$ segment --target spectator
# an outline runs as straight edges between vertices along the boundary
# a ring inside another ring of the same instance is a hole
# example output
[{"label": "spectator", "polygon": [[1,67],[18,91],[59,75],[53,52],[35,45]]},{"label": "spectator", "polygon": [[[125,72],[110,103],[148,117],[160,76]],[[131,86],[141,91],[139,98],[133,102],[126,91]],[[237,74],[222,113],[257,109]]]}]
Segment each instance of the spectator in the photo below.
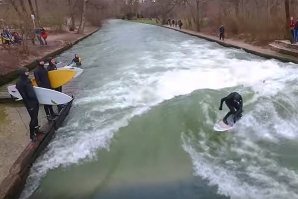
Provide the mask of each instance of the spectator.
[{"label": "spectator", "polygon": [[38,40],[40,43],[40,45],[44,45],[44,44],[41,38],[41,29],[40,28],[36,28],[35,31],[36,36]]},{"label": "spectator", "polygon": [[[35,69],[34,74],[36,82],[38,86],[43,88],[52,89],[51,86],[50,81],[48,77],[48,72],[46,68],[44,66],[44,61],[40,60],[38,60],[38,67]],[[53,120],[56,116],[58,116],[53,110],[53,109],[51,105],[44,105],[44,109],[46,114],[46,116],[49,121]]]},{"label": "spectator", "polygon": [[223,40],[224,42],[225,34],[225,29],[223,25],[222,24],[219,30],[220,40]]},{"label": "spectator", "polygon": [[167,23],[169,23],[167,24],[171,26],[171,19],[168,19]]},{"label": "spectator", "polygon": [[36,133],[40,133],[44,133],[43,132],[39,130],[38,121],[39,103],[34,90],[31,82],[29,78],[29,70],[23,67],[19,69],[20,78],[16,84],[16,87],[23,99],[23,102],[30,116],[30,122],[29,126],[30,130],[30,138],[32,141],[36,141],[37,139]]},{"label": "spectator", "polygon": [[43,39],[46,46],[47,44],[47,40],[46,42],[47,36],[47,34],[44,28],[41,28],[41,36]]},{"label": "spectator", "polygon": [[[57,64],[55,60],[56,59],[51,59],[47,68],[48,71],[57,70],[57,68],[56,64]],[[58,113],[60,113],[60,112],[64,106],[62,105],[58,105]],[[62,87],[62,86],[55,89],[53,89],[59,92],[62,92]]]},{"label": "spectator", "polygon": [[183,24],[181,20],[179,20],[178,23],[180,29],[181,29]]},{"label": "spectator", "polygon": [[[294,43],[295,41],[295,33],[294,29],[295,27],[295,23],[293,19],[293,17],[291,17],[290,22],[290,28],[291,34],[293,38]],[[292,43],[292,40],[291,41]]]}]

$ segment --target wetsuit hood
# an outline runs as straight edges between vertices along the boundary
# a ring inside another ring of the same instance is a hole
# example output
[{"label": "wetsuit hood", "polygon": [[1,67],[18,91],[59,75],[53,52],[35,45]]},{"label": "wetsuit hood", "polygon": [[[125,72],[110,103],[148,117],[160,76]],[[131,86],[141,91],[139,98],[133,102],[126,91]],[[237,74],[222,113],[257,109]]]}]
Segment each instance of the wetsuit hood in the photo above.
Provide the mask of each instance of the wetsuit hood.
[{"label": "wetsuit hood", "polygon": [[24,73],[30,71],[26,68],[25,67],[21,67],[18,71],[19,74],[21,78],[28,78],[28,76]]},{"label": "wetsuit hood", "polygon": [[237,93],[234,97],[234,101],[235,100],[238,102],[242,101],[241,100],[241,96],[238,94]]}]

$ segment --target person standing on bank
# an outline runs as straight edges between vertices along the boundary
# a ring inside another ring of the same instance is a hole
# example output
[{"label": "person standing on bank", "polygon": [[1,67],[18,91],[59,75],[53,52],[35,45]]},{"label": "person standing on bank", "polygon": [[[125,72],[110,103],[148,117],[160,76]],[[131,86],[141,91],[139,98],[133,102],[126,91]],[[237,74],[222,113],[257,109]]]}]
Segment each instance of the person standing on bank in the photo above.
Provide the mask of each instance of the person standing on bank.
[{"label": "person standing on bank", "polygon": [[27,68],[23,67],[19,69],[19,71],[20,77],[16,84],[16,87],[23,99],[23,102],[29,114],[31,119],[29,124],[30,132],[30,138],[33,142],[37,140],[37,138],[36,134],[39,133],[43,133],[43,132],[39,130],[38,120],[39,104],[39,103],[34,90],[31,82],[29,78],[29,71]]},{"label": "person standing on bank", "polygon": [[[34,74],[36,82],[38,86],[43,88],[52,89],[51,86],[48,76],[48,72],[46,68],[44,66],[44,61],[40,60],[38,60],[38,67],[35,69]],[[46,114],[46,116],[49,121],[53,120],[56,116],[58,116],[53,110],[52,105],[44,105],[44,109]]]},{"label": "person standing on bank", "polygon": [[[51,58],[48,66],[47,69],[49,71],[57,70],[56,62],[54,58],[52,58],[52,60]],[[63,105],[59,105],[57,106],[58,108],[58,113],[60,113],[60,112],[64,106]],[[62,87],[62,86],[55,89],[53,89],[59,92],[62,92]]]},{"label": "person standing on bank", "polygon": [[225,29],[223,25],[222,24],[219,30],[220,37],[221,38],[219,39],[224,41],[225,35]]}]

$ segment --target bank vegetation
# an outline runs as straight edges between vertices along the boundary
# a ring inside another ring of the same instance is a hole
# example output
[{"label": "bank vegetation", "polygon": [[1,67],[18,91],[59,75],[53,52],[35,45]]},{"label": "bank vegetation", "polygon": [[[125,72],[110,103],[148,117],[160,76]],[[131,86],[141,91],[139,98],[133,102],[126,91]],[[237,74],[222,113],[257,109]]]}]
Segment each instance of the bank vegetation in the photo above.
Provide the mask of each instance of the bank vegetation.
[{"label": "bank vegetation", "polygon": [[168,19],[181,19],[183,22],[183,27],[192,30],[217,35],[220,26],[224,24],[228,38],[229,37],[234,37],[246,40],[246,42],[255,44],[256,45],[265,45],[269,42],[276,39],[292,39],[290,34],[289,25],[290,16],[293,16],[295,20],[298,16],[298,0],[143,0],[139,1],[129,0],[124,3],[120,0],[116,0],[119,4],[123,3],[121,8],[117,11],[121,11],[122,17],[128,19],[136,17],[156,18],[161,24],[166,24]]}]

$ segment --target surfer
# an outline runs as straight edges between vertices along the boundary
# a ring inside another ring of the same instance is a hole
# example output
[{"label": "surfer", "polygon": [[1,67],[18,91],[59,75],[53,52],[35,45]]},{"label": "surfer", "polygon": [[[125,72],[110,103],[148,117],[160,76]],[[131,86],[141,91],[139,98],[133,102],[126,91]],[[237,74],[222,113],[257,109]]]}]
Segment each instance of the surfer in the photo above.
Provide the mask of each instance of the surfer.
[{"label": "surfer", "polygon": [[44,133],[43,132],[39,130],[38,121],[39,103],[34,90],[31,82],[29,78],[29,71],[27,68],[23,67],[19,69],[20,78],[16,84],[16,87],[23,99],[23,102],[29,114],[31,119],[29,124],[30,132],[30,138],[32,141],[36,141],[37,139],[36,133],[40,133]]},{"label": "surfer", "polygon": [[[57,68],[56,64],[57,64],[54,58],[52,58],[49,63],[48,67],[47,68],[48,71],[57,70]],[[59,114],[60,112],[64,106],[63,105],[59,105],[58,106],[57,105],[58,109]],[[62,86],[59,87],[53,90],[59,91],[57,92],[62,92]]]},{"label": "surfer", "polygon": [[[44,66],[44,61],[40,60],[38,60],[38,67],[35,69],[34,74],[36,82],[38,86],[43,88],[52,89],[51,86],[48,76],[48,72],[46,68]],[[44,105],[44,109],[46,114],[47,119],[50,121],[54,119],[54,118],[58,116],[53,110],[52,105]]]},{"label": "surfer", "polygon": [[227,96],[221,99],[219,110],[222,110],[222,106],[223,102],[225,102],[227,106],[230,110],[223,119],[223,122],[227,124],[227,118],[231,115],[233,115],[233,120],[235,124],[242,116],[243,108],[243,102],[242,97],[239,93],[235,92],[232,92]]},{"label": "surfer", "polygon": [[73,63],[77,64],[75,65],[77,66],[81,66],[81,63],[82,59],[76,54],[75,53],[75,57],[69,65]]}]

